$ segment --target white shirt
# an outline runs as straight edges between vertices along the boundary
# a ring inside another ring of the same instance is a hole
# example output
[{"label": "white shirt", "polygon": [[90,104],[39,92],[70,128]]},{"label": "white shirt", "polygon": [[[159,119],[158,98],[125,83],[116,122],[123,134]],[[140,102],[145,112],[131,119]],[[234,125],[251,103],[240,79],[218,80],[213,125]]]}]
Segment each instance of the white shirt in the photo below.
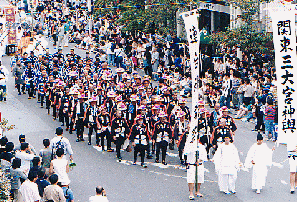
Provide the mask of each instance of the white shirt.
[{"label": "white shirt", "polygon": [[16,158],[20,158],[21,160],[21,165],[20,169],[28,176],[28,175],[30,168],[30,161],[36,156],[33,154],[29,154],[24,151],[17,151],[15,155]]},{"label": "white shirt", "polygon": [[107,44],[106,49],[106,54],[116,54],[111,50],[112,44],[111,42]]},{"label": "white shirt", "polygon": [[233,143],[229,143],[227,146],[225,143],[222,143],[218,148],[213,158],[215,164],[216,170],[218,170],[224,174],[234,174],[236,173],[239,166],[240,161],[237,148],[235,146]]},{"label": "white shirt", "polygon": [[5,86],[8,79],[9,72],[5,66],[0,66],[1,73],[2,71],[4,74],[5,79],[4,77],[4,79],[0,79],[0,85],[1,85]]},{"label": "white shirt", "polygon": [[31,180],[26,180],[20,187],[19,192],[20,190],[22,200],[19,201],[24,202],[33,202],[37,201],[41,199],[39,195],[38,187],[36,183],[29,181]]},{"label": "white shirt", "polygon": [[89,202],[108,202],[108,201],[107,197],[99,195],[94,195],[96,196],[92,196],[89,198]]},{"label": "white shirt", "polygon": [[66,159],[56,159],[52,160],[52,161],[54,173],[58,175],[58,181],[62,183],[60,184],[70,184],[70,181],[68,175],[66,171],[66,169],[68,162]]}]

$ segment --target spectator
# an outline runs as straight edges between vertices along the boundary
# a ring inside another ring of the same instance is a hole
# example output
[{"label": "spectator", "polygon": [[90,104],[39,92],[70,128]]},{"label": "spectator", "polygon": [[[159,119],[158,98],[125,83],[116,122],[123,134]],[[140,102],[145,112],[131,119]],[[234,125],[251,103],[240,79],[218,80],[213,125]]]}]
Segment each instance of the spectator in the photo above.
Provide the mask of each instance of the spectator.
[{"label": "spectator", "polygon": [[69,178],[67,173],[69,172],[69,164],[67,160],[63,158],[64,154],[64,149],[60,148],[56,151],[57,159],[52,160],[50,166],[50,172],[51,174],[54,173],[58,175],[59,177],[59,182],[62,184],[69,184],[70,182]]},{"label": "spectator", "polygon": [[20,191],[20,196],[19,201],[24,202],[39,202],[41,198],[39,195],[38,188],[37,184],[35,182],[37,179],[37,174],[34,172],[29,172],[28,177],[28,179],[20,186],[19,193]]},{"label": "spectator", "polygon": [[[273,100],[271,99],[267,99],[267,105],[268,105],[265,110],[265,133],[269,141],[272,137],[273,139],[274,131],[274,119],[276,112],[275,113],[275,108],[273,106]],[[276,137],[274,137],[274,140],[276,140]]]},{"label": "spectator", "polygon": [[63,148],[64,154],[63,156],[66,160],[66,154],[70,154],[69,155],[70,160],[73,160],[73,156],[72,158],[73,153],[69,140],[67,138],[63,137],[63,129],[61,127],[57,127],[59,128],[56,128],[56,133],[57,137],[56,137],[51,140],[50,149],[52,149],[53,153],[59,148]]},{"label": "spectator", "polygon": [[61,186],[63,190],[65,198],[66,198],[66,202],[74,202],[74,198],[73,191],[70,189],[68,184],[61,184]]},{"label": "spectator", "polygon": [[40,197],[43,197],[43,195],[45,187],[46,187],[51,184],[46,180],[47,176],[45,175],[45,171],[42,169],[38,171],[38,179],[36,181],[37,186],[38,184],[38,189]]},{"label": "spectator", "polygon": [[12,169],[10,169],[11,185],[11,196],[13,200],[18,198],[18,191],[21,185],[21,178],[23,182],[24,181],[28,178],[27,177],[24,173],[20,168],[21,164],[21,159],[17,158],[14,158],[12,162]]},{"label": "spectator", "polygon": [[[28,143],[21,143],[21,151],[17,151],[15,157],[20,158],[21,160],[21,165],[20,169],[27,175],[28,175],[30,168],[30,162],[35,156],[30,148],[29,149]],[[29,151],[29,154],[26,152]],[[36,175],[37,177],[37,172]]]},{"label": "spectator", "polygon": [[5,147],[5,151],[0,154],[1,165],[4,166],[10,167],[12,158],[14,157],[13,153],[12,153],[14,146],[13,142],[7,142]]},{"label": "spectator", "polygon": [[251,104],[253,97],[254,91],[254,87],[250,84],[250,80],[248,78],[245,80],[245,84],[246,84],[244,88],[243,89],[244,94],[243,103],[244,101],[247,105]]},{"label": "spectator", "polygon": [[38,175],[38,173],[41,169],[41,162],[39,157],[35,156],[32,161],[32,167],[30,168],[30,172],[33,171],[31,172],[36,172]]},{"label": "spectator", "polygon": [[[25,143],[26,142],[25,135],[21,134],[19,137],[19,140],[20,144],[19,144],[14,147],[14,151],[21,150],[21,143]],[[28,144],[28,145],[31,151],[35,154],[36,154],[36,151],[33,146],[29,143]],[[26,152],[29,153],[29,152],[30,151]]]},{"label": "spectator", "polygon": [[45,170],[45,174],[48,175],[49,175],[50,161],[51,163],[52,157],[52,150],[49,148],[50,144],[50,140],[48,139],[44,139],[43,141],[44,149],[40,150],[39,155],[42,158],[41,163],[42,168],[46,169]]},{"label": "spectator", "polygon": [[96,194],[95,196],[91,196],[89,199],[89,202],[108,202],[108,200],[106,196],[106,193],[103,187],[102,186],[98,186],[97,188],[96,186]]},{"label": "spectator", "polygon": [[66,202],[63,191],[61,187],[57,185],[58,183],[58,175],[54,174],[49,177],[49,182],[50,180],[51,185],[48,185],[44,190],[44,199],[45,201],[49,201],[52,200],[54,202]]},{"label": "spectator", "polygon": [[3,151],[4,153],[6,149],[6,144],[8,141],[7,137],[2,137],[0,140],[0,155]]}]

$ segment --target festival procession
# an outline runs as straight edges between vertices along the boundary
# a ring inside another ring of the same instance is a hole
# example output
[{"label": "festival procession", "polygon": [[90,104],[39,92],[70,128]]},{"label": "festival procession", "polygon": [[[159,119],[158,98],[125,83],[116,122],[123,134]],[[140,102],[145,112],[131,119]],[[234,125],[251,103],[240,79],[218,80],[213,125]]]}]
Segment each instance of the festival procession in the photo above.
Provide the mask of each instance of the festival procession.
[{"label": "festival procession", "polygon": [[295,97],[294,66],[296,59],[296,32],[295,17],[297,5],[295,1],[289,0],[261,1],[257,0],[170,1],[166,0],[152,1],[105,0],[25,1],[1,0],[0,15],[0,201],[35,202],[107,202],[126,202],[149,201],[160,202],[207,201],[296,201],[297,177],[297,140],[294,101]]}]

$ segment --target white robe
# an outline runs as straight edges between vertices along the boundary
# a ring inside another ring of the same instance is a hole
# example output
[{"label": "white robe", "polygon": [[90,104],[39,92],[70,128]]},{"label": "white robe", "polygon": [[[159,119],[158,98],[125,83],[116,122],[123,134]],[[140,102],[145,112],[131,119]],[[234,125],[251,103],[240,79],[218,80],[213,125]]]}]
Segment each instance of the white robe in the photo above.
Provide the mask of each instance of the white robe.
[{"label": "white robe", "polygon": [[[261,143],[263,144],[259,145],[256,143],[254,144],[253,144],[248,153],[245,162],[245,167],[248,168],[254,167],[253,168],[252,185],[252,189],[262,189],[263,185],[264,187],[267,175],[267,166],[271,166],[272,164],[272,150],[268,147],[266,143]],[[254,161],[254,165],[250,162]]]},{"label": "white robe", "polygon": [[225,143],[222,143],[218,148],[213,158],[215,164],[215,168],[217,172],[218,176],[218,183],[220,190],[226,192],[230,190],[231,191],[235,190],[235,184],[237,177],[237,172],[239,168],[240,161],[237,149],[233,143],[229,143],[227,146]]},{"label": "white robe", "polygon": [[[194,165],[189,165],[189,167],[187,170],[187,182],[190,183],[195,183],[196,175],[196,166]],[[207,153],[204,145],[203,145],[199,143],[199,147],[197,148],[199,153],[199,159],[201,159],[203,161],[207,161]],[[197,172],[198,176],[197,181],[199,183],[204,183],[204,165],[202,162],[202,165],[199,165],[198,168]],[[196,151],[192,151],[187,154],[187,162],[190,164],[195,164],[196,160]]]}]

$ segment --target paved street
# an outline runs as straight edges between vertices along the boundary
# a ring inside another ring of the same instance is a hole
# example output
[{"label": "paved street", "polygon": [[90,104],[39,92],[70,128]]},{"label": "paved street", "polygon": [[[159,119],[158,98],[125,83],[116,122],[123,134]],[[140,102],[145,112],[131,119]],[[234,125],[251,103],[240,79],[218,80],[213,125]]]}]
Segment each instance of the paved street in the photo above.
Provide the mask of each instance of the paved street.
[{"label": "paved street", "polygon": [[[84,202],[88,201],[88,197],[95,194],[95,186],[102,185],[106,191],[109,201],[114,202],[134,202],[138,201],[169,202],[175,202],[188,201],[188,189],[186,181],[186,170],[179,167],[179,160],[177,154],[177,150],[170,151],[167,158],[168,166],[163,166],[153,163],[155,159],[147,160],[148,168],[144,169],[138,165],[132,165],[133,153],[122,152],[123,161],[120,163],[116,161],[115,153],[110,153],[98,151],[96,147],[87,145],[87,142],[83,142],[75,143],[76,135],[64,131],[64,136],[70,140],[74,153],[74,159],[77,165],[69,174],[71,180],[70,187],[74,191],[75,201],[79,201]],[[236,193],[235,195],[225,195],[219,192],[216,176],[213,163],[207,161],[205,164],[206,171],[205,176],[206,181],[202,186],[201,191],[205,196],[198,201],[296,201],[296,195],[289,194],[289,165],[287,159],[286,146],[280,145],[273,154],[273,159],[274,165],[269,170],[267,180],[267,184],[259,196],[251,188],[251,184],[252,172],[239,171],[238,175]],[[7,137],[16,144],[20,133],[25,134],[28,141],[39,151],[42,147],[42,140],[45,138],[53,138],[56,127],[60,126],[59,122],[52,120],[52,116],[47,114],[46,110],[41,108],[36,99],[28,100],[26,95],[19,96],[14,88],[14,79],[10,76],[8,83],[8,97],[7,102],[0,102],[0,110],[3,118],[7,118],[10,124],[16,124],[16,129],[6,133]],[[243,162],[250,147],[256,140],[256,133],[251,131],[254,127],[253,123],[244,122],[240,121],[236,121],[238,128],[235,139],[235,143],[240,153],[240,157]],[[10,70],[9,57],[5,56],[3,60],[4,65]],[[74,51],[82,56],[86,55],[83,50],[79,50]],[[64,53],[69,53],[70,47],[64,49]],[[274,142],[268,142],[268,146],[272,148]],[[54,47],[50,46],[51,54]]]}]

